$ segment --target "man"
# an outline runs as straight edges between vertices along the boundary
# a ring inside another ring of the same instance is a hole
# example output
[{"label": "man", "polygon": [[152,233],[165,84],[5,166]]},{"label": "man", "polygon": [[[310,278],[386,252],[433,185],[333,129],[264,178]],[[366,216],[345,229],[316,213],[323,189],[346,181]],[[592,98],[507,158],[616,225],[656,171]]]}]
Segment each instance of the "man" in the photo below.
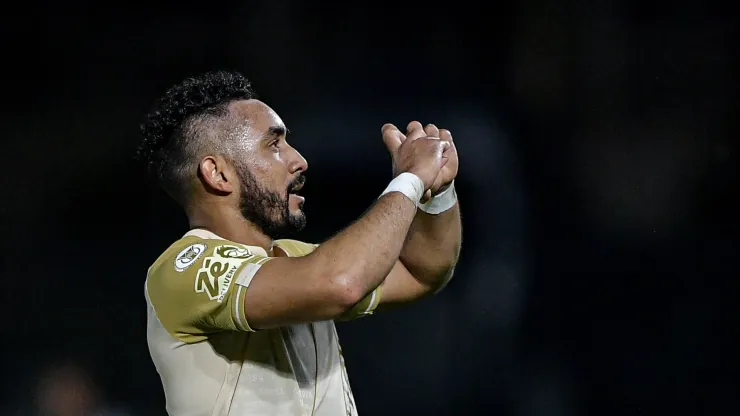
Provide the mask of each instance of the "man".
[{"label": "man", "polygon": [[218,415],[357,415],[333,320],[363,317],[378,308],[409,302],[440,290],[451,277],[459,254],[461,239],[460,215],[453,184],[459,162],[449,131],[411,122],[405,135],[391,124],[383,126],[382,136],[392,156],[394,179],[369,210],[353,224],[320,245],[275,238],[304,227],[303,198],[298,194],[305,181],[306,161],[286,140],[286,125],[271,108],[256,99],[247,80],[237,73],[215,72],[188,79],[168,91],[142,125],[143,140],[139,153],[160,185],[185,209],[191,230],[171,246],[150,266],[145,286],[148,309],[148,347],[163,384],[170,416]]}]

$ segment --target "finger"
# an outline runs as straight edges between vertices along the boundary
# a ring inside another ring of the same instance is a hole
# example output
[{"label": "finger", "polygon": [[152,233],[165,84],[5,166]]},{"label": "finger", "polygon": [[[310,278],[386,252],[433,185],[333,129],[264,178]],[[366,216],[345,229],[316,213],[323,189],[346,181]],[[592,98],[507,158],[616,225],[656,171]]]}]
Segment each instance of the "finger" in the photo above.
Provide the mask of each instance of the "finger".
[{"label": "finger", "polygon": [[424,127],[424,131],[426,135],[426,136],[440,138],[440,130],[433,124],[428,124],[428,125]]},{"label": "finger", "polygon": [[395,125],[388,123],[383,126],[381,131],[384,142],[389,151],[393,152],[397,150],[405,139],[405,137]]},{"label": "finger", "polygon": [[427,190],[424,195],[421,199],[420,201],[421,203],[425,203],[429,201],[432,197],[432,193],[431,190]]},{"label": "finger", "polygon": [[444,151],[447,153],[454,152],[456,152],[456,148],[450,131],[446,129],[441,129],[440,132],[440,140],[450,143],[450,147]]},{"label": "finger", "polygon": [[449,158],[450,154],[448,150],[452,148],[450,142],[442,141],[440,140],[441,144],[440,157],[443,161],[444,163],[440,166],[444,166],[447,162]]},{"label": "finger", "polygon": [[386,131],[397,130],[397,131],[399,130],[394,124],[390,123],[387,123],[382,126],[381,131],[384,135],[386,132]]},{"label": "finger", "polygon": [[406,136],[410,139],[415,140],[426,135],[420,122],[416,121],[413,121],[408,124]]}]

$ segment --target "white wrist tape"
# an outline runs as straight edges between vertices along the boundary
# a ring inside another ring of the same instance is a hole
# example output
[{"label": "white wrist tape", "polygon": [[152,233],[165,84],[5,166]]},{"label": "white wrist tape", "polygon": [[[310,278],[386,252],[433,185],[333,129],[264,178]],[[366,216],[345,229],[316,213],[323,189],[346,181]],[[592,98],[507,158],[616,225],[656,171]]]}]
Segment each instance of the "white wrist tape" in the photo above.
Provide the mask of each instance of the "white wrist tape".
[{"label": "white wrist tape", "polygon": [[413,202],[418,205],[425,192],[424,185],[422,181],[419,177],[412,173],[404,172],[399,175],[390,182],[388,186],[383,192],[381,196],[391,192],[399,192],[403,194]]},{"label": "white wrist tape", "polygon": [[443,192],[431,198],[428,202],[419,205],[419,209],[429,214],[437,215],[450,209],[457,203],[457,197],[453,182]]}]

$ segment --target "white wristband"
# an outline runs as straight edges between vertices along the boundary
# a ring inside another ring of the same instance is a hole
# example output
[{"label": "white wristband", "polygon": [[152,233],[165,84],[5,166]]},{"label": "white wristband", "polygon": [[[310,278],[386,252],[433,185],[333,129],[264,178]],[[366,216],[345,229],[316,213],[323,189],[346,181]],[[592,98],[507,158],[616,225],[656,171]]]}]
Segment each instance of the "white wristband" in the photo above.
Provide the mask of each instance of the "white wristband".
[{"label": "white wristband", "polygon": [[457,197],[453,182],[443,192],[431,198],[428,202],[419,205],[419,209],[429,214],[437,215],[450,209],[457,203]]},{"label": "white wristband", "polygon": [[388,186],[383,192],[381,196],[391,192],[399,192],[403,194],[413,202],[418,205],[425,192],[424,185],[421,179],[413,173],[405,172],[399,175],[390,182]]}]

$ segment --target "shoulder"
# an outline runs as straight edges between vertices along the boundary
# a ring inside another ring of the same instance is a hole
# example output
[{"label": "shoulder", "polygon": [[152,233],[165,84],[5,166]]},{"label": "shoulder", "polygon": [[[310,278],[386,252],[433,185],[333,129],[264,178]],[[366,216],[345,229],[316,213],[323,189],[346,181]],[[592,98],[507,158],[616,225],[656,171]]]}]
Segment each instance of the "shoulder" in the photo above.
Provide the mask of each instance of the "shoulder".
[{"label": "shoulder", "polygon": [[187,236],[170,245],[157,259],[151,266],[149,274],[150,276],[159,272],[173,271],[182,273],[189,269],[205,257],[210,257],[217,256],[226,259],[244,259],[263,254],[261,249],[226,240],[216,239],[207,239],[194,236]]},{"label": "shoulder", "polygon": [[162,252],[162,253],[152,265],[150,269],[150,275],[152,271],[159,271],[165,268],[169,268],[175,271],[181,272],[187,269],[195,263],[206,251],[213,242],[193,236],[187,236],[175,242]]},{"label": "shoulder", "polygon": [[[174,243],[163,252],[150,268],[147,275],[147,291],[152,301],[168,298],[173,294],[178,293],[202,292],[200,286],[206,286],[214,290],[221,285],[228,285],[231,279],[240,269],[250,263],[260,263],[267,260],[262,249],[241,244],[226,240],[201,238],[197,236],[187,236]],[[218,293],[210,293],[212,298],[218,297]]]},{"label": "shoulder", "polygon": [[227,240],[202,238],[198,236],[187,236],[174,243],[163,252],[149,270],[145,284],[147,300],[156,314],[157,318],[168,332],[182,341],[191,342],[202,340],[203,334],[216,328],[236,329],[233,313],[238,313],[233,304],[243,298],[243,291],[232,290],[242,271],[246,270],[250,265],[257,268],[269,259],[261,248],[248,246]]}]

